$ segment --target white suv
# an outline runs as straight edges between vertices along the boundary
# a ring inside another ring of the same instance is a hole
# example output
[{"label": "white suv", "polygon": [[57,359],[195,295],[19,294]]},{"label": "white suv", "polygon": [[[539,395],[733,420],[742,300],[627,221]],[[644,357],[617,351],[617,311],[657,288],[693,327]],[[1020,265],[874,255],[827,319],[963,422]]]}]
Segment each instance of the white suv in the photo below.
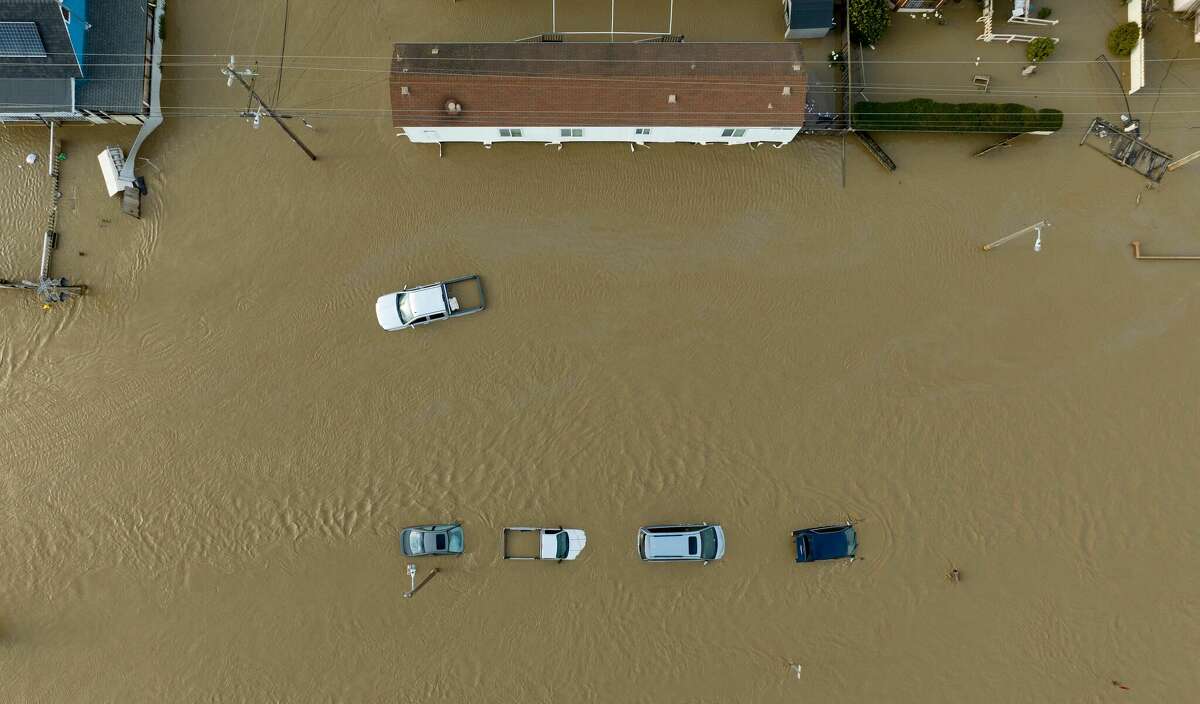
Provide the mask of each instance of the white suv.
[{"label": "white suv", "polygon": [[638,535],[638,554],[643,561],[699,561],[705,563],[723,558],[725,550],[725,536],[719,524],[700,523],[696,524],[658,525],[639,528]]}]

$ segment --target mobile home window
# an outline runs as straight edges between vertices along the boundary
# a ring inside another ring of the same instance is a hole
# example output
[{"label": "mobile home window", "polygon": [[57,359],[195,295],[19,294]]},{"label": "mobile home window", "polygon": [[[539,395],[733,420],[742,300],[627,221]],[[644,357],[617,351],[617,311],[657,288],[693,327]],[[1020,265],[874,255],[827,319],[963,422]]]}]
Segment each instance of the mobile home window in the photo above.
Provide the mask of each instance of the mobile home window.
[{"label": "mobile home window", "polygon": [[519,128],[500,128],[499,131],[501,137],[522,137],[522,130]]},{"label": "mobile home window", "polygon": [[745,135],[746,130],[743,128],[727,128],[722,130],[722,137],[741,137]]},{"label": "mobile home window", "polygon": [[635,133],[637,135],[650,135],[651,133],[650,128],[636,128]]},{"label": "mobile home window", "polygon": [[582,137],[584,131],[580,128],[564,128],[560,130],[561,137]]}]

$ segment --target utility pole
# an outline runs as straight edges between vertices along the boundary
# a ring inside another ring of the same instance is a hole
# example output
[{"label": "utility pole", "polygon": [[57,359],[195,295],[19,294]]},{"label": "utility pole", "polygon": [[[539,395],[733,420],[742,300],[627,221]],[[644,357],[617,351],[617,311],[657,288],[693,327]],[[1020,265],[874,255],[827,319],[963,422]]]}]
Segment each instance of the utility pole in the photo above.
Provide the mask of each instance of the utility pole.
[{"label": "utility pole", "polygon": [[313,162],[318,158],[279,117],[275,112],[256,92],[245,80],[244,76],[248,75],[248,71],[239,71],[235,69],[234,61],[235,57],[231,56],[229,64],[226,68],[222,69],[222,74],[227,77],[227,86],[232,87],[235,80],[245,88],[252,99],[257,102],[261,109],[278,124],[288,136]]},{"label": "utility pole", "polygon": [[[410,598],[414,595],[438,574],[440,568],[433,568],[431,572],[418,584],[413,585],[410,590],[402,595],[405,598]],[[411,580],[415,580],[416,569],[415,565],[408,565],[408,574]]]},{"label": "utility pole", "polygon": [[1036,233],[1036,238],[1034,244],[1034,252],[1040,252],[1042,244],[1042,229],[1050,227],[1050,223],[1045,221],[1040,221],[1032,225],[1024,228],[993,242],[987,244],[982,247],[983,251],[989,251],[1009,241],[1032,231]]}]

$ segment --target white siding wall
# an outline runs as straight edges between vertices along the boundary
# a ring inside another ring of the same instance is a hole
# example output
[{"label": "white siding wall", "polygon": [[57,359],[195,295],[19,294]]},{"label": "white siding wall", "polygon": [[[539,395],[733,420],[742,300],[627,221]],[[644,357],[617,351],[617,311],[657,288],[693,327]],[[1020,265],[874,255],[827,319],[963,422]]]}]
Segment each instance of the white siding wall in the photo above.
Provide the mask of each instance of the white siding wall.
[{"label": "white siding wall", "polygon": [[560,143],[581,142],[670,143],[698,143],[741,144],[761,142],[784,143],[792,141],[799,132],[800,127],[744,128],[744,133],[739,136],[721,136],[724,130],[736,128],[731,127],[649,127],[649,134],[636,134],[636,127],[581,127],[582,137],[562,136],[563,127],[521,127],[521,137],[501,136],[501,129],[494,127],[419,127],[403,128],[403,134],[415,143],[468,142],[487,144],[505,142]]}]

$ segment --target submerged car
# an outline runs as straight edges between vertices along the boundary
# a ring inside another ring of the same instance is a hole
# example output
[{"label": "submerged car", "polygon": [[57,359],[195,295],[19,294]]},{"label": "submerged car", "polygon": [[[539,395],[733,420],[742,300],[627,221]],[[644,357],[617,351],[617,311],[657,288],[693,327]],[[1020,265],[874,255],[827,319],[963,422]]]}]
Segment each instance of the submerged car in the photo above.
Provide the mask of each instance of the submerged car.
[{"label": "submerged car", "polygon": [[643,561],[697,561],[705,563],[723,558],[725,550],[725,538],[722,528],[717,524],[702,523],[696,524],[660,525],[641,527],[638,533],[638,554]]},{"label": "submerged car", "polygon": [[[408,288],[379,297],[376,303],[377,322],[384,330],[391,331],[407,329],[449,318],[460,317],[484,310],[486,304],[480,275],[469,275],[437,283]],[[465,308],[459,302],[460,295],[467,297],[476,304]]]},{"label": "submerged car", "polygon": [[856,531],[851,523],[797,530],[792,533],[796,549],[796,563],[838,559],[854,559],[857,547]]},{"label": "submerged car", "polygon": [[433,555],[455,555],[462,554],[464,550],[464,537],[462,528],[460,523],[451,523],[408,527],[402,530],[400,537],[401,547],[404,555],[411,557]]}]

